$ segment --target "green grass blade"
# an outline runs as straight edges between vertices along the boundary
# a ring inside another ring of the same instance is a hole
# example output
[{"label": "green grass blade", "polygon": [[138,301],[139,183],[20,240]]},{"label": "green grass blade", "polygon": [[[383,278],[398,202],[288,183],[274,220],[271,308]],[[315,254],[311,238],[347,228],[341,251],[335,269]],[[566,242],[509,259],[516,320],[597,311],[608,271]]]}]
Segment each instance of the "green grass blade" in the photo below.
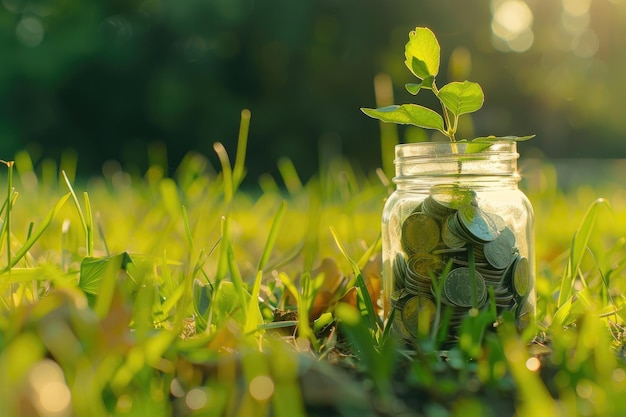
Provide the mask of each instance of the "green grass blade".
[{"label": "green grass blade", "polygon": [[558,412],[557,405],[551,396],[546,386],[541,379],[540,375],[528,369],[526,365],[529,356],[526,344],[518,337],[512,314],[506,314],[505,321],[498,326],[497,330],[509,367],[512,376],[519,390],[519,396],[521,403],[517,413],[521,417],[527,417],[536,416],[538,410],[542,410],[542,414],[552,416],[562,415]]},{"label": "green grass blade", "polygon": [[356,279],[357,292],[365,306],[367,313],[369,325],[372,329],[376,329],[378,326],[376,313],[366,284],[364,280],[360,269],[357,263],[348,255],[338,237],[333,227],[330,227],[331,233],[342,255],[347,259],[351,266]]},{"label": "green grass blade", "polygon": [[221,166],[224,185],[224,191],[225,201],[227,205],[231,202],[234,194],[233,175],[231,166],[229,158],[225,148],[219,141],[214,144],[214,150],[218,156]]},{"label": "green grass blade", "polygon": [[67,200],[71,194],[70,192],[59,199],[53,208],[49,212],[37,228],[31,235],[24,244],[15,254],[11,259],[10,264],[5,267],[0,273],[4,273],[9,271],[14,266],[24,257],[45,231],[50,225],[56,215]]},{"label": "green grass blade", "polygon": [[245,161],[246,155],[251,113],[249,109],[244,109],[241,113],[240,125],[237,148],[233,172],[233,182],[237,188],[242,181],[245,175]]},{"label": "green grass blade", "polygon": [[303,186],[301,180],[293,163],[290,159],[286,158],[281,158],[278,162],[278,168],[281,175],[284,183],[288,191],[292,196],[301,190]]},{"label": "green grass blade", "polygon": [[87,249],[89,247],[88,238],[89,234],[87,222],[83,211],[69,178],[65,171],[62,171],[62,175],[69,190],[75,205],[84,233],[85,233],[86,245]]},{"label": "green grass blade", "polygon": [[13,176],[13,171],[14,161],[1,161],[7,166],[8,172],[7,187],[6,210],[4,228],[3,232],[7,233],[6,234],[7,265],[10,270],[12,264],[11,247],[11,214],[12,210]]},{"label": "green grass blade", "polygon": [[220,248],[218,256],[218,260],[215,274],[215,278],[216,284],[224,278],[227,274],[228,269],[227,248],[227,243],[229,240],[229,217],[222,217],[220,225],[220,237],[219,242]]},{"label": "green grass blade", "polygon": [[293,280],[284,272],[280,272],[277,277],[289,291],[296,297],[298,312],[298,333],[299,337],[306,338],[311,342],[315,349],[317,349],[319,345],[314,333],[309,324],[309,312],[307,300],[306,300],[301,291],[299,291]]},{"label": "green grass blade", "polygon": [[585,250],[599,214],[599,210],[603,207],[611,209],[609,202],[605,198],[601,198],[594,201],[588,209],[584,216],[578,229],[573,239],[570,258],[570,269],[573,273],[578,270]]},{"label": "green grass blade", "polygon": [[595,225],[600,209],[605,208],[611,209],[609,202],[603,198],[599,198],[591,204],[584,215],[578,228],[573,237],[568,263],[562,279],[557,307],[561,308],[570,296],[574,281],[574,278],[577,274],[586,248]]},{"label": "green grass blade", "polygon": [[365,267],[365,266],[370,260],[374,255],[377,252],[381,249],[382,239],[382,234],[379,234],[373,244],[369,246],[365,253],[361,257],[357,262],[360,269]]},{"label": "green grass blade", "polygon": [[184,226],[185,230],[185,235],[187,242],[192,254],[194,251],[194,244],[190,226],[189,221],[187,210],[185,206],[182,206],[182,210]]},{"label": "green grass blade", "polygon": [[238,299],[238,303],[244,314],[244,323],[247,322],[247,296],[246,291],[242,277],[238,266],[236,262],[234,252],[232,247],[228,242],[227,247],[227,255],[228,265],[232,283],[233,283]]},{"label": "green grass blade", "polygon": [[[398,128],[396,124],[379,122],[380,131],[381,153],[383,170],[385,177],[389,180],[395,175],[395,168],[393,161],[395,157],[394,152],[395,147],[399,142]],[[379,108],[388,106],[394,103],[393,85],[391,77],[385,73],[380,73],[374,77],[374,88],[376,100],[376,106]]]},{"label": "green grass blade", "polygon": [[260,310],[258,301],[263,273],[263,269],[268,261],[274,246],[280,225],[286,209],[286,203],[283,201],[275,215],[260,259],[251,293],[251,297],[247,307],[246,324],[244,330],[245,334],[253,331],[263,324],[263,318]]},{"label": "green grass blade", "polygon": [[264,247],[257,269],[257,271],[263,271],[267,263],[268,262],[278,235],[278,231],[286,210],[286,201],[283,200],[280,205],[280,206],[273,219],[269,234]]},{"label": "green grass blade", "polygon": [[85,214],[87,238],[87,256],[93,256],[94,252],[94,236],[93,217],[91,205],[89,197],[87,192],[84,192],[83,194],[85,205]]}]

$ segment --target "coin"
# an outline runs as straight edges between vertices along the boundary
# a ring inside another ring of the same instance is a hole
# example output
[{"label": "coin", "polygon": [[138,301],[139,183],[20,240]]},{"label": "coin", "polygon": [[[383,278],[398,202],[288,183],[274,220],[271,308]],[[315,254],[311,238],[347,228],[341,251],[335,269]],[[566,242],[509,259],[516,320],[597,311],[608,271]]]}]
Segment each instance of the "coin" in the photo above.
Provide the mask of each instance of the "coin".
[{"label": "coin", "polygon": [[500,234],[498,237],[491,241],[484,244],[483,251],[485,258],[490,265],[496,269],[503,270],[511,263],[513,256],[512,247],[508,238],[504,234]]},{"label": "coin", "polygon": [[[526,323],[535,305],[527,302],[533,285],[528,258],[520,256],[520,250],[516,245],[515,232],[495,209],[480,205],[475,192],[466,188],[454,186],[434,186],[429,197],[405,207],[405,211],[400,215],[404,222],[394,219],[394,232],[400,235],[401,251],[397,252],[392,269],[395,288],[391,301],[393,308],[396,333],[409,340],[429,331],[434,315],[440,314],[439,330],[448,329],[448,342],[454,341],[462,324],[472,307],[484,307],[488,300],[495,305],[498,315],[505,311],[515,312],[518,323]],[[442,280],[443,292],[436,294],[432,283]],[[439,311],[433,300],[439,296]]]},{"label": "coin", "polygon": [[506,223],[504,219],[499,215],[495,213],[491,212],[486,213],[486,214],[492,221],[495,226],[497,231],[500,232],[506,228]]},{"label": "coin", "polygon": [[440,258],[434,255],[421,253],[418,253],[411,256],[407,262],[408,269],[420,277],[425,277],[430,283],[432,274],[434,274],[436,278],[443,269],[445,265]]},{"label": "coin", "polygon": [[439,242],[440,236],[440,229],[436,220],[432,217],[422,212],[416,212],[406,218],[402,226],[402,235],[401,240],[404,251],[409,255],[422,252],[427,253],[433,250]]},{"label": "coin", "polygon": [[524,328],[528,326],[532,319],[535,313],[534,305],[530,303],[526,297],[518,306],[516,310],[516,321],[518,328]]},{"label": "coin", "polygon": [[467,241],[463,237],[459,235],[454,225],[454,215],[450,215],[442,221],[441,234],[441,238],[445,245],[449,248],[461,248],[467,245]]},{"label": "coin", "polygon": [[487,294],[485,281],[479,273],[474,271],[474,275],[475,279],[473,284],[471,278],[470,268],[460,267],[450,271],[450,273],[445,277],[444,286],[444,292],[447,298],[453,303],[461,307],[472,307],[472,284],[475,285],[477,306],[478,307],[486,300]]},{"label": "coin", "polygon": [[406,262],[403,255],[400,253],[395,256],[393,267],[393,271],[394,285],[396,289],[400,289],[404,288],[405,284],[405,278],[407,274],[407,269]]},{"label": "coin", "polygon": [[460,223],[471,236],[479,242],[484,243],[494,240],[498,235],[497,227],[491,218],[484,212],[476,206],[471,205],[467,205],[459,208],[457,216]]},{"label": "coin", "polygon": [[417,336],[419,332],[420,334],[427,333],[430,326],[435,317],[436,307],[433,301],[427,297],[418,295],[407,300],[402,310],[402,321],[405,327],[413,336]]},{"label": "coin", "polygon": [[511,247],[515,247],[516,240],[514,232],[508,227],[503,228],[505,229],[500,230],[500,235],[502,235],[504,239],[506,239]]},{"label": "coin", "polygon": [[428,214],[439,220],[441,220],[446,217],[456,212],[456,210],[440,203],[435,199],[431,195],[423,201],[423,212]]},{"label": "coin", "polygon": [[530,285],[529,263],[527,257],[520,257],[516,262],[513,271],[513,284],[516,292],[520,297],[524,297],[528,293]]},{"label": "coin", "polygon": [[432,187],[431,194],[436,201],[441,205],[455,211],[461,206],[473,204],[476,199],[476,192],[470,188],[451,185],[440,185]]},{"label": "coin", "polygon": [[412,335],[410,334],[403,321],[401,315],[401,310],[396,309],[394,313],[393,324],[393,328],[394,332],[404,339],[410,340]]}]

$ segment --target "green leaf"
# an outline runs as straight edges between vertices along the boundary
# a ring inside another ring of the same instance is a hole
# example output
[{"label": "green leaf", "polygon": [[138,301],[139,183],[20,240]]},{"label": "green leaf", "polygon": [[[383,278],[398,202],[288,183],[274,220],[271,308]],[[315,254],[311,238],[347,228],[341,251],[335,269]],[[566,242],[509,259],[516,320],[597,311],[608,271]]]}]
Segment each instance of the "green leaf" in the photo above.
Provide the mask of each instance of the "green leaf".
[{"label": "green leaf", "polygon": [[500,141],[512,141],[519,142],[528,140],[533,138],[537,135],[517,136],[502,136],[498,137],[491,135],[486,137],[478,137],[472,140],[474,142],[488,142],[490,143]]},{"label": "green leaf", "polygon": [[582,290],[568,298],[557,310],[555,313],[552,325],[565,326],[571,325],[573,323],[586,313],[592,305],[592,297],[588,288],[583,288]]},{"label": "green leaf", "polygon": [[408,124],[424,128],[435,129],[443,132],[444,128],[443,118],[439,114],[432,110],[425,107],[413,104],[404,104],[402,105],[393,105],[375,109],[361,108],[364,113],[369,116],[380,120],[386,122],[401,124]]},{"label": "green leaf", "polygon": [[[211,323],[218,328],[224,325],[228,320],[232,319],[242,327],[245,323],[245,312],[241,305],[245,306],[250,296],[244,289],[242,294],[241,290],[236,288],[233,282],[229,281],[221,281],[214,294],[212,302],[210,306],[211,311],[209,315],[212,319]],[[243,303],[239,299],[242,295],[244,298]]]},{"label": "green leaf", "polygon": [[204,283],[196,278],[193,282],[192,292],[193,296],[193,307],[195,314],[195,322],[198,332],[202,332],[206,329],[208,321],[207,319],[213,293],[213,287],[209,284]]},{"label": "green leaf", "polygon": [[481,152],[487,149],[492,146],[492,142],[482,142],[478,141],[480,142],[473,142],[467,143],[466,147],[465,148],[465,154],[472,154]]},{"label": "green leaf", "polygon": [[422,88],[427,89],[432,89],[432,86],[434,82],[434,77],[428,77],[421,82],[419,83],[408,83],[404,86],[408,92],[413,95],[417,95]]},{"label": "green leaf", "polygon": [[446,107],[457,117],[463,114],[475,112],[482,107],[484,100],[484,94],[479,84],[468,81],[462,82],[453,82],[446,85],[439,91],[438,97]]},{"label": "green leaf", "polygon": [[88,294],[98,295],[103,278],[104,279],[112,274],[114,275],[121,270],[125,270],[127,265],[133,262],[127,251],[116,255],[104,257],[85,257],[82,261],[80,267],[80,273],[79,288]]},{"label": "green leaf", "polygon": [[406,90],[411,94],[414,95],[418,94],[418,93],[422,87],[422,84],[420,83],[407,83],[405,86]]},{"label": "green leaf", "polygon": [[429,28],[418,27],[409,33],[409,40],[405,47],[405,64],[414,75],[420,79],[424,80],[430,77],[435,77],[438,73],[440,61],[440,46],[434,34]]}]

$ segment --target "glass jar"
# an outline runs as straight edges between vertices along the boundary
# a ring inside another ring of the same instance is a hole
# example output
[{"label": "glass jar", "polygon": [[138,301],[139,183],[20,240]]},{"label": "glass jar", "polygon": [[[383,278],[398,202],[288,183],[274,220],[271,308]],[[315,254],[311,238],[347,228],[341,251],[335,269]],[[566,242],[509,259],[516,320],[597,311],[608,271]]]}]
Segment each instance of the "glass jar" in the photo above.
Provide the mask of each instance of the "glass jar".
[{"label": "glass jar", "polygon": [[462,320],[470,313],[489,308],[494,302],[498,317],[506,310],[514,314],[518,328],[524,329],[536,316],[534,237],[534,222],[532,206],[526,196],[518,189],[517,148],[514,141],[498,141],[491,144],[430,142],[397,145],[395,149],[396,188],[385,204],[382,221],[383,273],[383,313],[388,320],[393,311],[392,327],[396,335],[408,341],[428,335],[445,334],[444,345],[456,342]]}]

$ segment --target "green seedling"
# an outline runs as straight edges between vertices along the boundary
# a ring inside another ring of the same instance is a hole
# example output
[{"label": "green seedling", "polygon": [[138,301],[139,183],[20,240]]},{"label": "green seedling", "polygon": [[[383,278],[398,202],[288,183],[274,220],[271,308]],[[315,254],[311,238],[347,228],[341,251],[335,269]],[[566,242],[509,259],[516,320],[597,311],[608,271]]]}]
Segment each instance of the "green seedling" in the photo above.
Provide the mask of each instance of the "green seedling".
[{"label": "green seedling", "polygon": [[[442,110],[441,114],[429,108],[415,104],[391,105],[374,109],[370,108],[360,108],[366,115],[384,122],[411,125],[426,129],[437,130],[448,138],[452,142],[458,142],[456,135],[458,129],[460,116],[475,112],[483,106],[484,94],[481,86],[477,83],[468,81],[458,82],[451,82],[438,89],[436,78],[439,72],[440,60],[440,46],[434,34],[430,29],[423,27],[418,27],[409,33],[409,40],[405,47],[405,64],[408,68],[420,81],[416,83],[410,83],[405,86],[409,93],[416,95],[423,90],[430,90],[440,102]],[[491,136],[473,138],[472,142],[482,144],[476,147],[472,147],[471,151],[479,151],[489,147],[492,142],[505,140],[522,141],[535,137],[531,136],[505,136],[501,137]]]}]

